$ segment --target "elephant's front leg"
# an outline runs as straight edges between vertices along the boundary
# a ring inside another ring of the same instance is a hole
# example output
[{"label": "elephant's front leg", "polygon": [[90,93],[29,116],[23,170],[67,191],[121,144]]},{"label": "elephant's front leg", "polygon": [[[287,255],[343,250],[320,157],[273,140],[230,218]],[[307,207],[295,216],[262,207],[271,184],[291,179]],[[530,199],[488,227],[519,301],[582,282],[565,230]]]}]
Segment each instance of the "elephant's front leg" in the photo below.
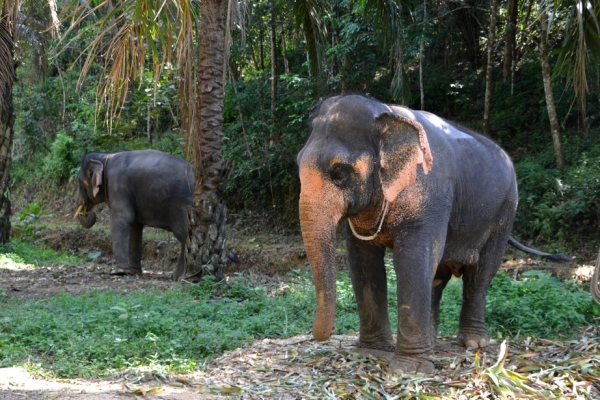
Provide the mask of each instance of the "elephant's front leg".
[{"label": "elephant's front leg", "polygon": [[384,262],[385,247],[369,241],[363,241],[355,238],[349,229],[347,229],[347,250],[350,274],[360,317],[360,324],[359,351],[379,357],[391,359],[395,348],[389,321],[388,312],[386,272]]},{"label": "elephant's front leg", "polygon": [[394,266],[397,278],[398,318],[398,328],[396,348],[396,353],[394,359],[390,364],[391,370],[413,371],[433,374],[434,366],[431,360],[433,348],[431,328],[431,317],[433,270],[432,240],[426,235],[412,233],[394,241]]},{"label": "elephant's front leg", "polygon": [[129,250],[131,231],[131,224],[111,214],[111,239],[113,251],[116,260],[117,268],[110,274],[117,275],[127,275],[140,274],[141,270],[138,271],[130,266]]}]

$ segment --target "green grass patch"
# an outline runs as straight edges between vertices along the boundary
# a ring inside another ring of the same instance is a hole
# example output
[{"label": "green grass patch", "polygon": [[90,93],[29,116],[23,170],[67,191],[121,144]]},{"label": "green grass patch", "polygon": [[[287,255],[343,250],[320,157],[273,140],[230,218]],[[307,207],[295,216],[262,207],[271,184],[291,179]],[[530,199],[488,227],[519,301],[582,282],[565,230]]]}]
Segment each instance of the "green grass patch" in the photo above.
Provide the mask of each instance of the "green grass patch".
[{"label": "green grass patch", "polygon": [[[74,296],[66,293],[44,300],[17,300],[0,293],[0,367],[24,364],[36,373],[64,377],[94,377],[105,376],[117,370],[136,368],[175,373],[187,372],[201,368],[205,360],[254,340],[265,338],[282,338],[310,332],[315,309],[315,295],[310,272],[292,272],[278,285],[260,285],[250,276],[235,276],[226,283],[217,283],[208,279],[198,284],[175,287],[168,291],[138,290],[125,294],[112,291],[93,291]],[[597,313],[590,296],[581,286],[570,282],[562,283],[543,272],[530,272],[524,280],[516,281],[501,272],[495,279],[488,295],[488,327],[492,336],[506,337],[517,333],[549,338],[574,334],[574,327],[590,324]],[[355,333],[360,325],[348,272],[338,272],[336,333]],[[449,282],[442,302],[440,334],[449,335],[457,332],[462,286],[460,279]],[[390,318],[395,330],[396,306],[395,273],[388,266]]]},{"label": "green grass patch", "polygon": [[197,285],[187,285],[164,292],[139,290],[125,295],[110,291],[95,291],[76,296],[62,294],[46,300],[36,301],[10,300],[4,295],[0,315],[0,367],[22,363],[26,363],[37,372],[66,377],[93,377],[106,375],[120,369],[148,367],[170,372],[184,372],[196,369],[206,359],[255,339],[286,337],[309,332],[314,312],[314,295],[307,274],[291,278],[286,286],[278,288],[258,286],[242,277],[233,282],[221,285],[208,279]]},{"label": "green grass patch", "polygon": [[[488,292],[486,303],[486,322],[488,331],[491,337],[502,338],[518,335],[528,335],[536,337],[550,338],[569,337],[575,333],[574,328],[592,324],[595,317],[600,316],[600,307],[594,303],[586,287],[582,284],[571,281],[562,282],[543,271],[532,270],[523,273],[521,279],[515,280],[502,271],[496,275]],[[457,335],[462,296],[462,279],[452,279],[444,291],[440,312],[440,322],[439,335]]]},{"label": "green grass patch", "polygon": [[0,245],[0,268],[16,264],[41,265],[54,265],[58,264],[67,265],[76,265],[82,263],[82,259],[76,256],[63,253],[47,248],[40,247],[30,242],[17,240],[13,240],[5,244]]}]

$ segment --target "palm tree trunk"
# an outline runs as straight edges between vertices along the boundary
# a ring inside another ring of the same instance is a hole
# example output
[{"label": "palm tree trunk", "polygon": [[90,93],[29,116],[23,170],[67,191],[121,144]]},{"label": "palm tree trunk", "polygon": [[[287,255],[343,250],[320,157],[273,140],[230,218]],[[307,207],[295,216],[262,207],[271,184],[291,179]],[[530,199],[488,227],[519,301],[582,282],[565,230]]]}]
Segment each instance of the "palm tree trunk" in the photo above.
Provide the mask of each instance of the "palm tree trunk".
[{"label": "palm tree trunk", "polygon": [[485,91],[484,114],[484,118],[483,131],[484,135],[489,136],[490,132],[490,118],[492,77],[493,69],[493,51],[495,36],[497,1],[498,0],[493,0],[491,5],[490,14],[490,24],[488,36],[487,51],[486,85]]},{"label": "palm tree trunk", "polygon": [[186,271],[184,276],[186,280],[197,280],[207,275],[215,276],[218,281],[224,277],[226,254],[226,208],[223,198],[223,193],[232,167],[222,159],[222,148],[224,96],[223,84],[225,32],[224,15],[227,0],[203,0],[201,4],[202,30],[199,35],[200,45],[199,66],[197,82],[197,92],[195,102],[194,128],[188,138],[188,146],[192,149],[195,172],[195,187],[193,207],[190,211],[190,235],[186,248]]},{"label": "palm tree trunk", "polygon": [[14,47],[12,23],[4,9],[0,19],[0,136],[0,243],[4,243],[9,242],[11,226],[10,222],[11,204],[9,196],[10,172],[12,161],[12,157],[11,150],[14,133],[13,128],[15,119],[12,98],[12,86],[16,79],[14,57]]},{"label": "palm tree trunk", "polygon": [[548,17],[546,11],[541,7],[540,18],[540,46],[542,74],[547,107],[551,130],[551,135],[553,143],[557,167],[561,169],[565,167],[564,155],[563,154],[560,129],[552,91],[551,73],[548,58],[548,47],[547,43],[548,29]]}]

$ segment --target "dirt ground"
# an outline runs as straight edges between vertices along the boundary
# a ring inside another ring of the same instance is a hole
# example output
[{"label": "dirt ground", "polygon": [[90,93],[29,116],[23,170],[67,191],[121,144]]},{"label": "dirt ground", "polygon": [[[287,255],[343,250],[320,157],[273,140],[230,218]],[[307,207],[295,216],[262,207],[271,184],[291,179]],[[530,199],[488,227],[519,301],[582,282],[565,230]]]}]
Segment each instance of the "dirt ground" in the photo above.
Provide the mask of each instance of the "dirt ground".
[{"label": "dirt ground", "polygon": [[[381,373],[381,364],[372,359],[356,359],[351,347],[357,341],[357,336],[336,336],[324,343],[316,343],[308,336],[300,336],[291,339],[258,341],[210,362],[205,371],[189,376],[160,376],[123,373],[106,380],[54,379],[41,379],[20,368],[0,368],[0,399],[121,399],[142,396],[159,399],[197,399],[233,397],[248,398],[319,398],[309,395],[306,388],[314,388],[311,379],[318,381],[318,375],[328,376],[352,367],[352,374],[359,376],[367,371]],[[139,277],[116,277],[109,274],[114,262],[107,225],[108,213],[104,210],[98,213],[99,225],[90,230],[82,230],[66,214],[45,216],[36,226],[36,240],[48,247],[68,253],[89,255],[87,263],[75,266],[28,267],[8,266],[0,269],[0,288],[9,296],[34,299],[46,298],[63,291],[74,294],[84,291],[108,288],[125,292],[152,287],[166,290],[182,283],[169,280],[169,273],[174,268],[178,253],[178,245],[171,235],[157,230],[147,229],[144,233],[144,274]],[[260,232],[260,219],[251,223],[233,219],[229,232],[229,247],[242,261],[241,265],[229,263],[228,274],[252,272],[266,280],[279,280],[285,272],[295,269],[307,269],[308,264],[299,232],[284,229],[270,233]],[[567,266],[551,265],[510,255],[502,268],[515,275],[527,269],[548,269],[560,277],[577,276],[583,280],[589,279],[593,270],[595,251],[580,253],[577,263]],[[435,352],[436,363],[444,370],[456,373],[462,365],[461,360],[469,353],[453,344],[453,338],[441,338]],[[499,351],[499,343],[493,343],[482,356],[495,361]],[[340,252],[338,261],[341,269],[345,263],[345,256]],[[352,395],[353,380],[348,382],[345,388]],[[583,334],[592,337],[600,335],[597,330]],[[365,365],[364,370],[356,371],[356,365]],[[320,354],[330,354],[327,359]]]}]

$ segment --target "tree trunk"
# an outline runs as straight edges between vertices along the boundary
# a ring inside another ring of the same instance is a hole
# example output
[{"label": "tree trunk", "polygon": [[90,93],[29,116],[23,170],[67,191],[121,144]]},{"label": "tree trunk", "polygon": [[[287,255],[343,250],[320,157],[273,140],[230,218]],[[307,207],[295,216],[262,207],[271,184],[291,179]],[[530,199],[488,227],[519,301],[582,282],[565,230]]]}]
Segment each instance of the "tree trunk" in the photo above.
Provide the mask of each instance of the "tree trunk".
[{"label": "tree trunk", "polygon": [[229,67],[228,69],[230,74],[231,84],[234,90],[240,121],[246,149],[247,156],[252,159],[253,155],[249,142],[246,123],[242,105],[241,101],[239,99],[239,92],[237,87],[237,83],[239,79],[238,73],[236,68],[234,68],[229,62]]},{"label": "tree trunk", "polygon": [[490,14],[490,24],[488,36],[487,51],[486,85],[485,91],[484,114],[484,118],[483,131],[484,135],[489,136],[490,132],[490,119],[491,97],[492,78],[493,66],[493,50],[495,37],[496,17],[496,13],[498,0],[493,0],[491,5]]},{"label": "tree trunk", "polygon": [[272,1],[270,8],[270,33],[271,55],[271,123],[270,144],[271,148],[279,143],[279,133],[276,128],[276,119],[277,91],[278,78],[277,73],[277,39],[276,30],[275,11],[274,9],[275,5]]},{"label": "tree trunk", "polygon": [[264,29],[262,23],[259,26],[259,60],[260,70],[264,70],[265,69],[264,56]]},{"label": "tree trunk", "polygon": [[551,73],[548,58],[548,47],[547,43],[548,29],[548,17],[546,11],[541,8],[540,17],[540,46],[542,74],[548,114],[550,122],[551,133],[557,165],[558,168],[563,169],[565,165],[564,157],[563,153],[560,129],[552,91]]},{"label": "tree trunk", "polygon": [[207,275],[212,275],[218,280],[224,278],[226,257],[226,208],[223,198],[224,189],[231,170],[231,165],[222,160],[223,115],[224,103],[223,81],[225,36],[224,15],[227,0],[203,0],[201,4],[202,30],[199,35],[199,47],[200,51],[193,128],[188,137],[188,146],[192,153],[195,175],[195,186],[193,206],[190,210],[190,234],[186,248],[186,271],[183,279],[195,281]]},{"label": "tree trunk", "polygon": [[423,5],[423,24],[422,35],[421,40],[419,46],[419,82],[420,90],[421,110],[425,110],[424,86],[423,85],[423,69],[424,47],[424,42],[425,38],[424,35],[425,31],[426,13],[426,0],[424,0]]},{"label": "tree trunk", "polygon": [[516,25],[518,14],[518,0],[509,0],[507,20],[506,31],[504,55],[503,66],[503,82],[506,82],[513,68],[513,56],[515,47],[516,31]]},{"label": "tree trunk", "polygon": [[9,241],[11,228],[10,220],[11,208],[11,204],[9,195],[10,173],[12,158],[11,150],[14,133],[13,129],[15,119],[12,98],[12,87],[16,79],[14,56],[14,34],[12,22],[3,9],[0,21],[0,65],[0,108],[0,243],[5,243]]},{"label": "tree trunk", "polygon": [[285,35],[285,26],[283,22],[282,21],[281,28],[281,37],[283,54],[284,68],[285,74],[289,75],[290,72],[289,67],[289,62],[287,52],[287,45]]},{"label": "tree trunk", "polygon": [[148,143],[152,146],[151,124],[151,101],[152,100],[148,99],[147,108],[147,121],[146,131]]}]

